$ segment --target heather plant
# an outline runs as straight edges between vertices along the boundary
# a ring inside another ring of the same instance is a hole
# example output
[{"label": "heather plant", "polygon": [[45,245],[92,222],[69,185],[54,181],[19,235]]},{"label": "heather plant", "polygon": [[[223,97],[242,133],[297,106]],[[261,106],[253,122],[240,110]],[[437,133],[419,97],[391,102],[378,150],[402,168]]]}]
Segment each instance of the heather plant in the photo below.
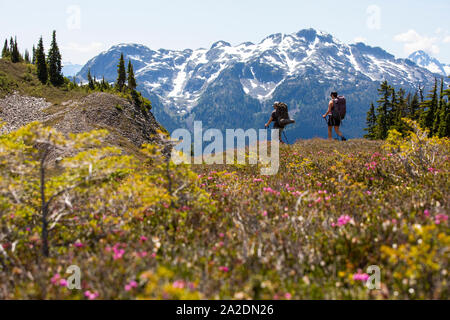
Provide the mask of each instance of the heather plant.
[{"label": "heather plant", "polygon": [[[276,176],[261,176],[259,165],[174,165],[159,146],[145,145],[137,156],[126,155],[104,144],[105,131],[66,136],[35,123],[0,137],[0,297],[6,299],[24,298],[55,299],[448,299],[449,231],[448,227],[449,139],[428,138],[414,122],[408,125],[416,130],[404,137],[392,130],[386,142],[354,140],[341,144],[320,140],[300,141],[291,146],[282,146],[280,150],[280,170]],[[42,217],[42,180],[48,205],[48,257],[43,254]],[[69,275],[66,271],[71,266],[78,266],[81,272],[81,290],[68,290]],[[369,266],[379,266],[381,278],[380,290],[367,289],[366,283],[370,277]],[[64,160],[53,161],[57,149],[64,154]],[[45,145],[51,149],[44,163]],[[41,180],[41,168],[45,168],[45,179]]]}]

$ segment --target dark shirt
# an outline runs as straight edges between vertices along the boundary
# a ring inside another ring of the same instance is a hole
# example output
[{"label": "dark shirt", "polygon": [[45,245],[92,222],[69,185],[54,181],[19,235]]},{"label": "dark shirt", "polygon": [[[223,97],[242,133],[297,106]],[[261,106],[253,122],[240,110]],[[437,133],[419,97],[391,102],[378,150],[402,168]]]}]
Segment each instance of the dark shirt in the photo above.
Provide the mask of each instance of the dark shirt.
[{"label": "dark shirt", "polygon": [[272,120],[274,123],[274,128],[278,128],[279,129],[283,128],[279,123],[279,119],[280,121],[277,110],[274,110],[272,113]]}]

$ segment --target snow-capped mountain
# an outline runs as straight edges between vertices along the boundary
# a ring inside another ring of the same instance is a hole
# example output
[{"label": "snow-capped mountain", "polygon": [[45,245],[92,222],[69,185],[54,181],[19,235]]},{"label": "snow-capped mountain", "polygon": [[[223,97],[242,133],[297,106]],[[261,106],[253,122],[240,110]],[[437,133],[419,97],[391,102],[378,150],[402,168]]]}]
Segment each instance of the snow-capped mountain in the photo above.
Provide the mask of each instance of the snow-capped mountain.
[{"label": "snow-capped mountain", "polygon": [[427,69],[432,72],[436,74],[439,74],[445,76],[450,76],[450,65],[446,65],[442,63],[435,58],[432,57],[425,52],[420,50],[413,53],[409,56],[409,59],[416,63],[418,65]]},{"label": "snow-capped mountain", "polygon": [[76,75],[82,69],[83,65],[75,64],[70,63],[72,62],[63,62],[62,65],[62,72],[64,76],[68,77],[72,77]]},{"label": "snow-capped mountain", "polygon": [[[330,90],[337,90],[352,98],[349,102],[350,107],[354,107],[353,118],[359,122],[351,125],[354,136],[362,135],[365,122],[365,114],[370,103],[376,100],[377,88],[380,81],[388,80],[390,84],[413,89],[433,81],[433,73],[406,59],[398,59],[380,48],[374,48],[361,43],[347,45],[329,34],[311,29],[306,29],[293,34],[273,34],[257,44],[248,42],[235,46],[223,41],[216,42],[208,49],[203,49],[178,51],[161,49],[156,51],[144,46],[135,44],[121,44],[112,48],[89,61],[78,74],[78,78],[85,79],[88,71],[99,78],[104,75],[108,81],[115,81],[117,74],[117,63],[121,53],[133,63],[140,90],[153,101],[156,116],[169,130],[175,126],[189,125],[194,120],[203,120],[209,127],[259,127],[274,100],[290,102],[292,112],[307,119],[315,116],[317,109],[325,107]],[[321,127],[322,123],[302,123],[301,119],[295,129],[298,136],[313,136],[320,132],[313,127]]]}]

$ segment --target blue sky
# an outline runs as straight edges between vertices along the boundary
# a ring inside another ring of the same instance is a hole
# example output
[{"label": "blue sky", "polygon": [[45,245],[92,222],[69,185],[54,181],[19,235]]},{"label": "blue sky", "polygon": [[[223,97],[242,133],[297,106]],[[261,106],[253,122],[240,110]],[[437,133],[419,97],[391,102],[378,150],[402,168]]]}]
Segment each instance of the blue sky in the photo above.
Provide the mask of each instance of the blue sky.
[{"label": "blue sky", "polygon": [[387,1],[383,0],[361,1],[339,0],[219,0],[157,0],[140,1],[136,0],[121,1],[109,0],[70,0],[10,1],[0,0],[0,40],[16,34],[21,48],[31,48],[42,34],[48,47],[52,30],[56,29],[64,61],[83,63],[100,52],[118,43],[141,43],[153,49],[179,49],[209,47],[214,41],[225,40],[234,45],[247,41],[258,42],[272,33],[293,33],[305,28],[312,27],[332,34],[343,42],[350,43],[360,40],[372,46],[380,46],[399,57],[405,57],[414,50],[423,49],[445,63],[450,64],[450,0],[409,1],[405,0]]}]

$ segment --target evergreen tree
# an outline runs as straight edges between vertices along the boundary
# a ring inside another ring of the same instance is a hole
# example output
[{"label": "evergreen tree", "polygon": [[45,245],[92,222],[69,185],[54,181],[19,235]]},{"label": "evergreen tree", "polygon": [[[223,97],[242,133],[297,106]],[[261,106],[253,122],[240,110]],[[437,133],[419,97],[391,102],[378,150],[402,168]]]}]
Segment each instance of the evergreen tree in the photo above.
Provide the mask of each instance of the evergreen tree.
[{"label": "evergreen tree", "polygon": [[36,50],[34,45],[33,44],[32,53],[32,60],[31,62],[34,66],[36,63]]},{"label": "evergreen tree", "polygon": [[433,91],[426,97],[432,100],[425,100],[422,104],[422,113],[420,121],[421,126],[426,129],[430,130],[431,137],[432,136],[436,133],[433,131],[434,119],[435,121],[435,116],[438,106],[438,102],[437,89],[438,85],[437,83],[437,79],[435,79],[435,83]]},{"label": "evergreen tree", "polygon": [[414,120],[418,120],[420,116],[420,107],[419,96],[418,92],[416,92],[408,104],[408,115],[410,119]]},{"label": "evergreen tree", "polygon": [[102,91],[107,89],[107,88],[104,76],[102,78],[101,85],[101,89]]},{"label": "evergreen tree", "polygon": [[48,79],[48,73],[46,60],[42,37],[41,37],[38,44],[36,51],[36,58],[35,56],[36,61],[37,75],[42,84],[46,84]]},{"label": "evergreen tree", "polygon": [[378,100],[377,117],[377,124],[375,128],[375,139],[379,139],[382,140],[386,139],[389,129],[388,124],[389,120],[388,118],[389,114],[388,113],[391,108],[391,104],[390,100],[392,88],[388,84],[385,80],[381,85],[380,89],[378,89],[379,95],[382,97]]},{"label": "evergreen tree", "polygon": [[87,76],[88,80],[88,85],[89,89],[94,90],[95,90],[95,83],[92,77],[91,73],[91,69],[89,68]]},{"label": "evergreen tree", "polygon": [[5,59],[10,57],[10,51],[8,45],[8,41],[9,40],[5,39],[4,48],[3,46],[2,53],[2,58],[4,58]]},{"label": "evergreen tree", "polygon": [[377,118],[375,112],[375,107],[373,103],[372,103],[368,113],[367,115],[367,119],[366,124],[367,122],[367,128],[364,130],[367,131],[367,134],[363,137],[367,139],[374,140],[376,137],[376,130]]},{"label": "evergreen tree", "polygon": [[392,127],[398,131],[402,133],[405,133],[407,128],[406,124],[402,119],[406,117],[408,112],[407,99],[409,99],[405,97],[406,93],[404,89],[402,87],[398,92],[396,100],[394,110],[395,108],[394,121]]},{"label": "evergreen tree", "polygon": [[439,136],[439,129],[441,122],[442,108],[446,109],[446,103],[444,99],[444,81],[442,78],[441,83],[440,90],[439,99],[436,110],[432,130],[434,134],[435,135]]},{"label": "evergreen tree", "polygon": [[418,92],[419,90],[420,103],[423,103],[424,102],[424,98],[423,87],[421,87],[419,86]]},{"label": "evergreen tree", "polygon": [[14,40],[12,36],[10,39],[9,46],[9,51],[11,55],[14,49]]},{"label": "evergreen tree", "polygon": [[26,49],[24,55],[24,59],[27,64],[31,63],[30,56],[28,49]]},{"label": "evergreen tree", "polygon": [[397,96],[395,89],[392,87],[390,88],[391,94],[391,98],[388,110],[387,109],[388,114],[387,119],[387,124],[388,130],[397,124],[397,109],[398,105]]},{"label": "evergreen tree", "polygon": [[437,135],[442,138],[443,137],[450,137],[450,89],[446,89],[448,90],[443,91],[443,96],[447,98],[447,102],[443,97],[442,102],[440,113],[440,123],[438,129]]},{"label": "evergreen tree", "polygon": [[21,58],[20,53],[18,48],[17,39],[16,37],[15,39],[12,44],[12,45],[10,44],[12,48],[11,51],[11,60],[13,63],[17,63],[21,61]]},{"label": "evergreen tree", "polygon": [[54,86],[58,86],[62,84],[64,80],[61,73],[62,69],[61,56],[56,40],[56,31],[53,31],[52,41],[50,49],[48,55],[48,66],[49,80]]},{"label": "evergreen tree", "polygon": [[134,90],[135,90],[137,86],[134,73],[133,65],[132,65],[130,60],[129,59],[128,70],[128,85],[129,89]]},{"label": "evergreen tree", "polygon": [[123,53],[122,52],[120,59],[118,67],[118,75],[116,83],[116,89],[122,92],[126,82],[126,73],[124,59]]}]

